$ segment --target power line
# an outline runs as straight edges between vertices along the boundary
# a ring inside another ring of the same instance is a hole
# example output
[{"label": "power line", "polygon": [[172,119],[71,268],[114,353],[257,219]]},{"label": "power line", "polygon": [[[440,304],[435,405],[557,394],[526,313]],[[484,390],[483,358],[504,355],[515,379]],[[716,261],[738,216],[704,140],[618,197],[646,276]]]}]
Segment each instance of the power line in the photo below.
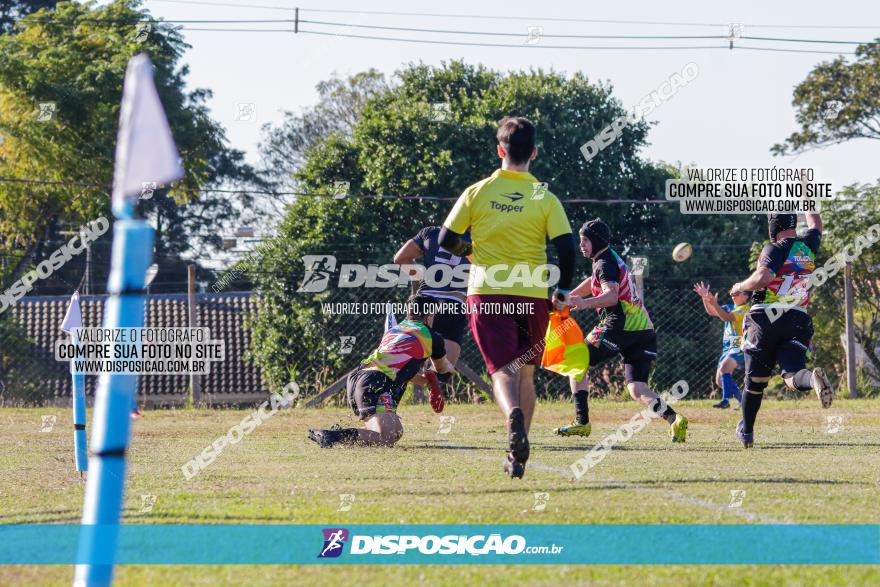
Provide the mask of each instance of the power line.
[{"label": "power line", "polygon": [[852,41],[830,40],[806,39],[799,39],[770,37],[748,36],[741,36],[740,39],[755,40],[759,40],[783,42],[813,43],[834,44],[868,44],[874,41]]},{"label": "power line", "polygon": [[[161,24],[291,24],[295,23],[350,28],[455,35],[523,38],[524,34],[520,32],[472,31],[379,25],[298,19],[165,19],[159,20],[82,18],[75,23],[116,24],[134,25],[142,23]],[[729,40],[729,36],[721,35],[637,35],[545,34],[541,33],[537,38],[596,39],[621,40]],[[746,36],[741,36],[737,39],[783,42],[856,45],[869,43],[872,41],[862,41]],[[181,30],[187,30],[221,32],[297,32],[290,29],[263,29],[197,28],[181,27]],[[383,37],[374,37],[339,34],[335,36],[358,38],[405,41],[414,42],[433,42],[445,44],[471,44],[465,43]],[[649,49],[668,48],[672,49],[678,47],[594,47],[536,45],[545,48],[588,49],[619,48],[624,49]],[[28,22],[64,24],[50,17],[35,18],[26,16]],[[691,46],[686,48],[730,48],[728,47],[709,47]],[[316,34],[328,34],[315,31],[300,31]],[[522,45],[500,45],[496,46],[517,47]]]},{"label": "power line", "polygon": [[[517,33],[486,31],[466,31],[450,29],[437,29],[359,24],[355,23],[344,23],[329,21],[314,21],[300,18],[299,22],[304,23],[342,27],[413,32],[421,32],[447,34],[493,36],[520,37],[526,36],[521,32]],[[542,34],[541,38],[584,38],[607,39],[728,39],[722,35],[696,35],[692,36],[674,35],[584,35],[559,34]]]},{"label": "power line", "polygon": [[[522,33],[517,33],[486,31],[465,31],[449,29],[437,29],[373,25],[327,21],[316,21],[305,19],[299,19],[299,23],[316,24],[341,27],[399,31],[465,35],[521,37],[526,36]],[[540,38],[602,39],[682,40],[697,39],[710,39],[729,40],[728,35],[595,35],[573,34],[549,34],[541,33]],[[831,40],[797,39],[774,37],[763,37],[739,36],[740,39],[773,41],[780,42],[827,43],[838,44],[864,44],[872,41],[849,41]]]},{"label": "power line", "polygon": [[[597,19],[541,16],[483,15],[452,13],[435,13],[384,11],[356,10],[312,8],[305,7],[299,9],[301,13],[309,12],[319,14],[346,14],[368,16],[395,16],[441,18],[461,18],[479,20],[497,20],[543,22],[571,22],[605,24],[618,24],[647,26],[727,27],[732,23],[663,21],[617,19]],[[152,1],[173,4],[229,7],[235,8],[275,10],[292,12],[296,7],[269,5],[246,4],[200,0],[152,0]],[[805,29],[870,30],[880,30],[880,25],[779,24],[759,24],[741,23],[748,27]]]},{"label": "power line", "polygon": [[[303,12],[330,14],[373,15],[380,16],[408,16],[436,18],[460,18],[486,20],[506,20],[539,22],[543,21],[552,22],[572,22],[606,24],[618,24],[660,26],[724,27],[731,23],[714,22],[660,21],[621,19],[597,19],[541,16],[487,15],[452,13],[435,13],[357,10],[299,8]],[[826,25],[752,24],[744,23],[748,26],[767,28],[836,29],[871,29],[876,30],[880,27],[868,25]],[[265,6],[186,0],[153,0],[160,2],[183,4],[194,4],[250,8],[257,8],[283,10],[292,10],[292,8],[276,6]]]},{"label": "power line", "polygon": [[744,50],[763,51],[778,52],[797,53],[820,54],[843,55],[855,55],[851,52],[827,51],[804,49],[781,48],[775,47],[761,47],[737,45],[733,50]]},{"label": "power line", "polygon": [[[509,48],[546,49],[581,50],[705,50],[731,49],[728,45],[654,46],[594,46],[572,45],[520,44],[453,41],[362,35],[304,30],[300,28],[299,33],[348,38],[416,43],[424,44],[488,47]],[[768,50],[782,52],[842,55],[853,55],[851,52],[828,51],[756,47],[737,45],[733,49],[746,49],[762,51]]]},{"label": "power line", "polygon": [[[161,189],[195,193],[219,193],[282,196],[308,197],[338,199],[364,199],[406,201],[456,201],[460,196],[427,196],[415,194],[411,195],[361,194],[347,194],[342,197],[338,194],[328,194],[309,192],[259,190],[216,188],[179,188],[168,186]],[[0,177],[0,183],[21,183],[39,185],[48,185],[66,187],[91,187],[108,189],[103,184],[78,182]],[[597,199],[586,198],[560,199],[561,203],[628,204],[668,204],[673,202],[666,200]]]}]

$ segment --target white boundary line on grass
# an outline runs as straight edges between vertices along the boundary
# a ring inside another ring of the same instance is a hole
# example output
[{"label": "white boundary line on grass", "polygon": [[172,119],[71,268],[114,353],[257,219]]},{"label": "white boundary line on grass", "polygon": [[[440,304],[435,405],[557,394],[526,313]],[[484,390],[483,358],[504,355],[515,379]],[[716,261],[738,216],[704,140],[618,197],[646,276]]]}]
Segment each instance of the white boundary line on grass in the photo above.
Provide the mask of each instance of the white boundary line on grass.
[{"label": "white boundary line on grass", "polygon": [[[767,524],[791,524],[795,522],[785,520],[779,520],[763,514],[749,512],[739,508],[730,508],[712,501],[688,496],[669,489],[644,487],[636,484],[610,479],[593,479],[587,480],[609,487],[617,487],[645,493],[658,494],[677,502],[732,515]],[[534,469],[557,473],[569,480],[574,481],[574,475],[567,469],[543,464],[530,459],[528,465]]]},{"label": "white boundary line on grass", "polygon": [[[780,520],[764,514],[749,512],[740,507],[733,508],[708,500],[688,496],[669,489],[644,487],[636,484],[610,479],[590,479],[586,482],[594,482],[609,487],[615,487],[654,495],[659,494],[668,499],[681,503],[720,513],[733,515],[751,521],[766,524],[791,524],[796,523],[789,520]],[[568,469],[545,464],[529,458],[528,464],[529,468],[558,474],[569,481],[575,481],[574,474]],[[479,454],[475,451],[455,443],[448,443],[448,447],[463,449],[462,453],[471,453],[478,459],[484,461],[497,461],[498,459]]]}]

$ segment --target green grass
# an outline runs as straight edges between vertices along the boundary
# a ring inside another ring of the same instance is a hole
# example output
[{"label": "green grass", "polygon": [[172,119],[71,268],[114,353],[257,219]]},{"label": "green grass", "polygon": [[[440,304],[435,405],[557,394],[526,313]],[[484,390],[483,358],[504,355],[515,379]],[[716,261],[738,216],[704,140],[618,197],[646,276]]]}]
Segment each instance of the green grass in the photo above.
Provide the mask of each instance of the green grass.
[{"label": "green grass", "polygon": [[[671,445],[666,424],[655,421],[578,481],[572,481],[568,466],[638,411],[635,402],[592,402],[593,435],[588,439],[562,439],[552,436],[552,428],[571,419],[573,406],[562,403],[539,404],[531,435],[532,457],[525,479],[513,482],[500,472],[506,436],[496,406],[448,405],[446,414],[457,418],[449,434],[438,434],[439,418],[426,407],[408,405],[400,411],[407,431],[397,448],[320,450],[304,436],[308,427],[357,424],[350,412],[334,409],[280,412],[239,443],[226,448],[222,455],[194,479],[186,481],[180,467],[249,412],[230,410],[151,411],[134,424],[125,512],[125,523],[321,523],[326,525],[364,523],[611,523],[880,523],[880,400],[840,400],[827,412],[813,399],[797,401],[766,401],[758,420],[755,449],[743,451],[732,434],[739,412],[713,410],[709,401],[682,402],[680,410],[691,419],[687,444]],[[258,566],[130,566],[117,569],[118,585],[415,585],[527,584],[656,585],[725,584],[756,585],[864,585],[880,583],[880,569],[875,567],[759,566],[574,566],[280,567]],[[73,467],[71,410],[62,408],[0,409],[0,523],[78,523],[85,489]],[[73,571],[68,567],[6,567],[0,567],[0,584],[70,584]],[[843,428],[836,434],[826,433],[828,415],[843,415]],[[534,492],[550,493],[545,511],[533,512]],[[728,508],[731,490],[746,490],[741,508]],[[337,512],[343,492],[356,495],[351,511]],[[52,432],[40,432],[42,414],[58,416]],[[141,495],[156,495],[153,511],[141,513]],[[637,548],[674,548],[674,535],[668,544],[632,545]]]}]

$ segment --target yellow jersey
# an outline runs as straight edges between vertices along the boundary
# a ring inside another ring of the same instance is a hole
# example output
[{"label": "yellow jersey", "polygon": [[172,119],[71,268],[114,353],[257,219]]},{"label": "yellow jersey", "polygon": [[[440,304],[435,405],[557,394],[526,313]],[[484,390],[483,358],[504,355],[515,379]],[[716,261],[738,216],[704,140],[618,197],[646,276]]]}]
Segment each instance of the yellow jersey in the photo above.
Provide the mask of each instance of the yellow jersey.
[{"label": "yellow jersey", "polygon": [[461,235],[470,228],[473,253],[468,290],[468,294],[503,294],[537,298],[548,298],[547,240],[572,232],[569,222],[559,199],[530,173],[498,169],[489,177],[467,188],[458,199],[444,222],[445,227]]}]

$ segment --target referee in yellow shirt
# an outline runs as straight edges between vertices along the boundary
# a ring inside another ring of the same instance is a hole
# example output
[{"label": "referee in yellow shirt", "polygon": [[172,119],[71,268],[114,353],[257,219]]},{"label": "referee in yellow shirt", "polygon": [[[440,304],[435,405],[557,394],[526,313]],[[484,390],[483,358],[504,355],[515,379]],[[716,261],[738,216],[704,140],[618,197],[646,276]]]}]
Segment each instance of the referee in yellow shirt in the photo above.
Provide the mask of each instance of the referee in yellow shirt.
[{"label": "referee in yellow shirt", "polygon": [[[487,365],[492,381],[495,400],[504,414],[508,431],[509,451],[503,469],[511,477],[522,478],[529,455],[528,432],[535,406],[534,367],[540,362],[551,306],[549,288],[556,285],[552,301],[559,308],[568,303],[576,256],[576,246],[570,225],[560,201],[527,170],[537,155],[535,126],[524,117],[509,117],[502,120],[497,130],[497,151],[502,168],[464,191],[447,217],[440,234],[440,245],[455,255],[472,257],[467,300],[468,321],[474,338]],[[547,240],[554,244],[558,257],[558,266],[547,264]],[[460,238],[469,228],[472,245]]]}]

